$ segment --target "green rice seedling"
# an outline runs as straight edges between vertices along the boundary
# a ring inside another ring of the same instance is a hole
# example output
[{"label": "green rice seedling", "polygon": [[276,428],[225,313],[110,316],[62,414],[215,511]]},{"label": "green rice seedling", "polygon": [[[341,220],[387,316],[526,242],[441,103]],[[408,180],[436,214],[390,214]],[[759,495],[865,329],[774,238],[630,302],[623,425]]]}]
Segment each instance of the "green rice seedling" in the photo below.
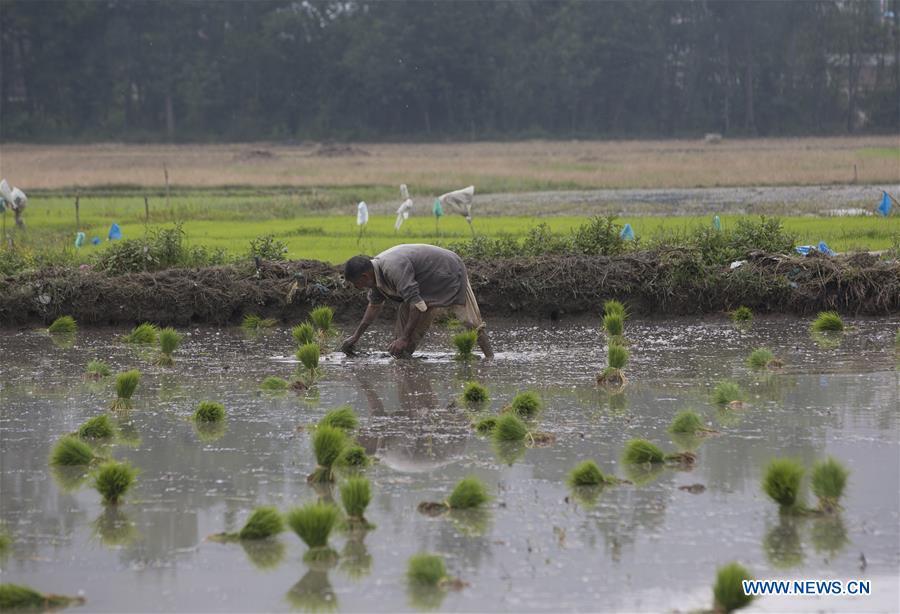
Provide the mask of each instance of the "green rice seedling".
[{"label": "green rice seedling", "polygon": [[748,364],[755,369],[760,369],[767,368],[769,364],[774,358],[773,352],[766,348],[757,348],[751,352],[748,358]]},{"label": "green rice seedling", "polygon": [[733,322],[737,324],[745,324],[750,322],[753,318],[753,314],[751,309],[745,306],[741,306],[736,309],[729,314]]},{"label": "green rice seedling", "polygon": [[344,481],[340,487],[341,502],[347,515],[352,521],[361,522],[365,522],[364,515],[366,509],[371,500],[371,486],[369,480],[364,477],[353,477]]},{"label": "green rice seedling", "polygon": [[493,439],[498,442],[521,442],[525,440],[528,434],[528,429],[516,413],[504,413],[496,421],[492,434]]},{"label": "green rice seedling", "polygon": [[116,507],[106,507],[103,512],[92,524],[92,534],[106,547],[121,547],[132,543],[139,535],[136,525],[126,514]]},{"label": "green rice seedling", "polygon": [[771,460],[765,470],[762,487],[764,492],[784,510],[797,510],[801,507],[800,498],[800,489],[804,471],[803,466],[795,460],[787,458],[776,458]]},{"label": "green rice seedling", "polygon": [[750,604],[753,599],[753,595],[746,595],[743,588],[743,581],[755,579],[746,569],[735,561],[719,568],[716,575],[716,581],[713,588],[714,606],[714,611],[727,613],[743,608]]},{"label": "green rice seedling", "polygon": [[498,418],[494,416],[489,416],[479,420],[473,425],[477,433],[484,435],[488,435],[492,433],[496,427],[498,420]]},{"label": "green rice seedling", "polygon": [[296,344],[300,346],[315,342],[316,340],[315,328],[308,322],[304,322],[293,327],[291,332]]},{"label": "green rice seedling", "polygon": [[334,482],[333,466],[348,444],[348,438],[343,430],[327,425],[317,426],[312,435],[312,444],[317,463],[317,468],[308,478],[309,482],[319,483]]},{"label": "green rice seedling", "polygon": [[121,499],[127,492],[133,484],[138,472],[125,462],[110,461],[101,465],[95,477],[94,487],[102,496],[104,503],[113,505],[118,504]]},{"label": "green rice seedling", "polygon": [[540,412],[542,408],[542,402],[540,396],[536,393],[532,391],[526,391],[516,395],[511,402],[509,407],[506,411],[510,411],[521,418],[526,419],[534,419]]},{"label": "green rice seedling", "polygon": [[823,512],[831,512],[839,508],[839,501],[843,494],[850,471],[834,458],[830,458],[818,462],[814,465],[811,476],[811,486],[813,492],[819,500],[819,510]]},{"label": "green rice seedling", "polygon": [[604,315],[602,321],[603,326],[607,334],[611,337],[619,337],[623,335],[624,331],[624,316],[615,313]]},{"label": "green rice seedling", "polygon": [[462,396],[464,404],[469,407],[480,407],[486,405],[490,400],[490,396],[487,388],[476,381],[469,381],[465,386]]},{"label": "green rice seedling", "polygon": [[645,439],[632,439],[627,442],[623,456],[623,462],[630,464],[651,464],[664,463],[666,459],[666,455],[661,449]]},{"label": "green rice seedling", "polygon": [[48,332],[52,334],[74,334],[77,330],[77,325],[75,319],[72,317],[67,315],[58,317],[48,328]]},{"label": "green rice seedling", "polygon": [[614,343],[610,343],[608,347],[608,365],[597,377],[597,381],[598,385],[606,386],[616,388],[620,388],[625,385],[626,381],[624,373],[624,368],[627,363],[629,353],[627,349],[621,345]]},{"label": "green rice seedling", "polygon": [[277,323],[276,319],[267,318],[263,318],[255,314],[247,314],[242,321],[241,326],[245,331],[252,332],[256,332],[261,330],[275,327]]},{"label": "green rice seedling", "polygon": [[476,477],[471,476],[463,479],[457,483],[446,502],[450,509],[459,510],[464,510],[476,508],[487,502],[489,498],[485,484]]},{"label": "green rice seedling", "polygon": [[442,557],[426,553],[419,553],[414,555],[409,559],[407,569],[407,577],[409,582],[420,586],[437,587],[447,578],[446,568]]},{"label": "green rice seedling", "polygon": [[717,383],[712,395],[712,399],[715,404],[722,406],[726,405],[734,407],[742,406],[744,394],[740,387],[734,382],[724,380]]},{"label": "green rice seedling", "polygon": [[619,483],[618,478],[604,474],[599,468],[595,462],[591,460],[587,460],[577,465],[570,473],[568,479],[568,484],[573,487],[585,487],[611,485]]},{"label": "green rice seedling", "polygon": [[111,406],[112,410],[129,409],[132,407],[131,399],[141,379],[141,371],[134,369],[119,374],[116,379],[116,389],[117,397]]},{"label": "green rice seedling", "polygon": [[264,379],[260,385],[260,389],[273,392],[286,390],[290,385],[288,381],[276,376],[269,376]]},{"label": "green rice seedling", "polygon": [[668,429],[669,433],[685,435],[700,435],[714,433],[717,432],[704,425],[702,420],[698,414],[690,410],[682,410],[674,418]]},{"label": "green rice seedling", "polygon": [[319,422],[317,426],[328,426],[340,429],[349,434],[357,428],[359,423],[358,418],[350,405],[345,405],[328,411]]},{"label": "green rice seedling", "polygon": [[340,514],[338,508],[331,503],[315,502],[289,511],[287,515],[287,523],[292,529],[310,549],[323,549],[327,547],[329,537],[338,520]]},{"label": "green rice seedling", "polygon": [[70,436],[66,436],[59,440],[51,452],[50,459],[50,465],[71,467],[89,465],[97,458],[94,453],[91,447],[76,437]]},{"label": "green rice seedling", "polygon": [[471,359],[473,355],[473,351],[478,339],[478,333],[474,330],[467,330],[459,333],[453,336],[452,340],[457,352],[456,359],[465,361]]},{"label": "green rice seedling", "polygon": [[276,536],[285,530],[285,525],[283,517],[275,507],[267,506],[261,506],[254,510],[240,531],[238,535],[240,539],[255,540],[264,539]]},{"label": "green rice seedling", "polygon": [[309,315],[309,318],[314,327],[323,334],[328,335],[332,334],[334,331],[333,321],[334,315],[333,310],[327,306],[321,306],[312,310]]},{"label": "green rice seedling", "polygon": [[51,594],[42,594],[29,587],[10,583],[2,583],[0,587],[0,611],[46,611],[63,608],[73,605],[83,604],[85,600],[81,597],[73,597]]},{"label": "green rice seedling", "polygon": [[844,324],[838,313],[834,311],[826,311],[819,313],[811,325],[811,330],[814,332],[839,332],[844,330]]},{"label": "green rice seedling", "polygon": [[108,376],[112,373],[109,367],[105,362],[98,360],[92,360],[88,362],[86,369],[85,376],[90,379],[100,379]]},{"label": "green rice seedling", "polygon": [[198,405],[193,415],[193,420],[198,423],[217,423],[223,421],[226,415],[225,408],[223,404],[217,402],[207,401],[201,401]]},{"label": "green rice seedling", "polygon": [[296,356],[309,375],[312,377],[317,373],[320,359],[320,349],[317,343],[308,343],[299,347],[296,352]]},{"label": "green rice seedling", "polygon": [[335,461],[335,465],[344,469],[355,470],[361,470],[367,467],[371,464],[371,460],[362,446],[355,444],[346,446]]},{"label": "green rice seedling", "polygon": [[617,300],[608,300],[604,302],[604,315],[619,315],[623,321],[627,318],[627,313],[624,304]]},{"label": "green rice seedling", "polygon": [[156,344],[158,337],[158,330],[157,326],[151,323],[145,322],[133,328],[131,332],[123,339],[128,343],[140,345],[151,345]]},{"label": "green rice seedling", "polygon": [[174,329],[170,327],[166,327],[159,331],[158,337],[160,348],[160,354],[157,359],[156,364],[164,366],[170,366],[174,364],[174,360],[172,355],[179,346],[182,340],[182,336]]},{"label": "green rice seedling", "polygon": [[105,413],[86,420],[79,428],[77,432],[78,437],[82,439],[103,440],[115,437],[115,429],[113,423]]}]

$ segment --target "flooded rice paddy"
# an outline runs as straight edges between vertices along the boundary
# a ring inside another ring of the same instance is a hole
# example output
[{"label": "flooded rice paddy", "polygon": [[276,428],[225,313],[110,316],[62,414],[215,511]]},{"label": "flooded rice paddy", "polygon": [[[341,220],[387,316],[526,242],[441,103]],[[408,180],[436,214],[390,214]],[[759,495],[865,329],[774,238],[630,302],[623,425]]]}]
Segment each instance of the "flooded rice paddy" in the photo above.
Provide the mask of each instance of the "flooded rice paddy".
[{"label": "flooded rice paddy", "polygon": [[[761,598],[749,610],[897,611],[900,566],[900,391],[894,338],[900,319],[853,319],[838,348],[826,348],[810,338],[806,319],[760,317],[744,332],[722,319],[629,320],[625,333],[633,345],[623,394],[601,392],[593,382],[607,355],[597,321],[490,323],[498,359],[466,367],[451,359],[448,331],[433,329],[418,360],[394,361],[379,352],[390,342],[383,325],[360,344],[371,353],[349,359],[335,352],[323,358],[323,375],[313,392],[271,394],[258,390],[265,376],[291,377],[293,342],[287,329],[248,336],[238,329],[189,328],[174,367],[153,366],[153,355],[122,343],[123,330],[82,329],[68,348],[35,330],[0,330],[1,519],[14,544],[1,563],[0,581],[28,584],[44,592],[86,596],[86,611],[390,611],[432,608],[449,611],[665,611],[710,608],[716,567],[736,559],[760,579],[791,578],[870,579],[871,597]],[[330,541],[341,557],[333,568],[311,567],[302,560],[306,547],[291,531],[260,547],[208,541],[214,532],[238,531],[254,506],[267,504],[286,510],[329,494],[306,483],[315,463],[306,428],[332,407],[350,403],[362,419],[358,441],[380,461],[367,471],[374,493],[366,517],[378,527],[360,540],[338,532]],[[107,361],[116,372],[135,367],[145,372],[130,411],[115,413],[123,437],[106,452],[139,468],[138,482],[123,504],[107,509],[82,475],[50,470],[47,457],[58,438],[108,408],[115,395],[113,380],[84,381],[84,366],[93,358]],[[762,469],[772,456],[793,456],[808,466],[832,454],[852,470],[841,514],[831,517],[782,517],[760,489]],[[546,402],[538,427],[557,436],[552,446],[501,450],[472,431],[468,413],[452,403],[470,378],[489,386],[494,412],[520,390],[537,390]],[[633,437],[645,437],[668,451],[692,449],[699,455],[694,469],[636,473],[619,462],[624,443]],[[458,480],[470,474],[484,479],[494,497],[485,512],[428,517],[417,512],[418,502],[443,500]],[[450,573],[469,583],[462,591],[410,592],[404,576],[408,557],[423,550],[444,555]],[[588,494],[572,492],[565,482],[569,470],[586,458],[596,460],[602,470],[635,482]],[[666,428],[677,411],[692,407],[720,434],[701,441],[673,440]],[[229,414],[224,432],[198,432],[189,419],[199,400],[224,402]],[[741,410],[717,409],[708,398],[715,381],[733,378],[748,392],[748,404]],[[759,375],[745,364],[751,349],[766,345],[787,363],[777,374]]]}]

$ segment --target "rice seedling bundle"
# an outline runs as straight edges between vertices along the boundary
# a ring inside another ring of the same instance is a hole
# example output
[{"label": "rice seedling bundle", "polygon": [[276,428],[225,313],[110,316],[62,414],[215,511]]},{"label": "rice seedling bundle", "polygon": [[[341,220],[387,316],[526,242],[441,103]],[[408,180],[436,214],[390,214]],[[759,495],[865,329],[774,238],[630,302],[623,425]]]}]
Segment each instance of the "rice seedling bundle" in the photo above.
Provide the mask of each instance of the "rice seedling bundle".
[{"label": "rice seedling bundle", "polygon": [[260,385],[261,390],[274,391],[280,391],[285,390],[289,387],[289,383],[285,380],[281,378],[273,376],[269,376],[264,379]]},{"label": "rice seedling bundle", "polygon": [[128,409],[132,407],[131,399],[141,379],[141,371],[133,369],[119,374],[116,379],[116,388],[117,398],[112,405],[112,409]]},{"label": "rice seedling bundle", "polygon": [[624,304],[617,300],[609,300],[604,302],[604,315],[608,316],[611,315],[615,315],[620,316],[623,321],[627,318],[627,313]]},{"label": "rice seedling bundle", "polygon": [[333,310],[329,307],[325,306],[321,306],[314,309],[310,312],[309,319],[316,329],[325,334],[329,334],[333,332]]},{"label": "rice seedling bundle", "polygon": [[745,306],[741,306],[736,309],[732,311],[730,315],[733,322],[738,323],[746,323],[752,321],[753,315],[751,309]]},{"label": "rice seedling bundle", "polygon": [[312,444],[318,467],[309,477],[310,482],[332,482],[334,479],[332,467],[348,444],[347,436],[343,430],[327,425],[317,426],[312,436]]},{"label": "rice seedling bundle", "polygon": [[308,343],[301,346],[297,349],[296,356],[305,369],[310,373],[314,373],[318,368],[320,356],[320,349],[317,343]]},{"label": "rice seedling bundle", "polygon": [[811,486],[813,492],[819,500],[819,507],[821,511],[831,511],[837,508],[847,483],[849,472],[840,462],[832,457],[814,464],[811,476]]},{"label": "rice seedling bundle", "polygon": [[471,407],[483,405],[489,402],[490,398],[489,393],[487,388],[479,383],[474,381],[470,381],[466,385],[463,392],[463,400],[466,405]]},{"label": "rice seedling bundle", "polygon": [[749,605],[754,597],[750,595],[746,595],[743,588],[743,580],[753,580],[753,576],[742,566],[734,561],[718,569],[715,583],[713,589],[714,607],[717,612],[731,612]]},{"label": "rice seedling bundle", "polygon": [[125,338],[125,342],[140,345],[152,345],[157,342],[158,334],[158,329],[154,324],[145,322],[135,327]]},{"label": "rice seedling bundle", "polygon": [[50,456],[50,464],[58,466],[82,466],[90,464],[95,458],[94,452],[91,447],[76,437],[70,436],[65,436],[54,446]]},{"label": "rice seedling bundle", "polygon": [[804,468],[800,463],[792,459],[784,458],[776,458],[769,463],[765,470],[762,487],[765,493],[783,509],[792,509],[799,505],[801,483],[804,473]]},{"label": "rice seedling bundle", "polygon": [[355,413],[350,405],[346,405],[333,409],[327,412],[319,422],[317,426],[328,426],[340,429],[349,434],[357,428],[359,422]]},{"label": "rice seedling bundle", "polygon": [[498,418],[494,416],[490,416],[479,420],[475,423],[474,427],[477,433],[485,435],[491,434],[496,427],[498,420]]},{"label": "rice seedling bundle", "polygon": [[735,383],[730,381],[720,381],[716,386],[713,392],[713,402],[718,405],[726,405],[739,403],[743,400],[744,394],[740,387]]},{"label": "rice seedling bundle", "polygon": [[839,314],[834,311],[826,311],[819,313],[811,325],[811,330],[814,332],[839,332],[844,330],[844,324]]},{"label": "rice seedling bundle", "polygon": [[371,500],[371,486],[369,480],[364,477],[352,477],[343,482],[340,487],[341,500],[345,511],[350,518],[356,520],[363,520],[365,511]]},{"label": "rice seedling bundle", "polygon": [[498,442],[519,442],[524,441],[528,433],[527,427],[515,413],[503,413],[496,421],[492,434],[493,439]]},{"label": "rice seedling bundle", "polygon": [[354,444],[346,446],[336,460],[335,464],[340,467],[347,469],[354,469],[359,470],[363,469],[371,464],[371,460],[362,446]]},{"label": "rice seedling bundle", "polygon": [[542,408],[542,403],[541,399],[537,393],[530,391],[517,394],[513,399],[510,405],[511,410],[517,415],[522,418],[528,419],[532,419],[538,415]]},{"label": "rice seedling bundle", "polygon": [[72,316],[65,315],[57,318],[48,328],[48,332],[52,334],[74,334],[77,330],[77,325],[75,320]]},{"label": "rice seedling bundle", "polygon": [[409,559],[407,569],[407,577],[410,582],[421,586],[436,587],[447,577],[446,568],[442,557],[425,553],[419,553],[414,555]]},{"label": "rice seedling bundle", "polygon": [[201,401],[198,405],[193,415],[193,420],[198,423],[218,423],[225,419],[226,414],[224,405],[218,402],[206,401]]},{"label": "rice seedling bundle", "polygon": [[753,350],[748,358],[748,363],[752,368],[761,369],[766,368],[774,358],[773,352],[766,348],[758,348]]},{"label": "rice seedling bundle", "polygon": [[619,483],[617,479],[611,476],[608,476],[601,471],[595,462],[590,459],[579,464],[573,469],[569,475],[568,482],[570,486],[577,487],[587,487],[607,485]]},{"label": "rice seedling bundle", "polygon": [[476,477],[467,477],[458,482],[451,493],[446,502],[450,509],[459,510],[463,510],[476,508],[486,503],[489,499],[486,487],[483,482]]},{"label": "rice seedling bundle", "polygon": [[279,511],[274,507],[268,506],[262,506],[255,509],[250,516],[241,530],[238,535],[240,539],[248,539],[252,540],[265,539],[276,535],[284,531],[285,527],[285,523],[283,518]]},{"label": "rice seedling bundle", "polygon": [[98,360],[92,360],[88,362],[86,369],[86,375],[91,378],[98,379],[109,376],[112,373],[109,367],[105,362]]},{"label": "rice seedling bundle", "polygon": [[457,351],[456,358],[460,360],[467,360],[471,358],[478,339],[478,331],[470,330],[458,333],[452,338],[453,344]]},{"label": "rice seedling bundle", "polygon": [[77,432],[79,438],[84,439],[92,439],[99,440],[112,438],[115,434],[115,429],[111,420],[106,414],[102,414],[86,421],[80,426]]},{"label": "rice seedling bundle", "polygon": [[110,461],[101,465],[95,477],[94,487],[102,496],[104,503],[111,504],[117,504],[130,488],[136,479],[137,471],[125,462]]},{"label": "rice seedling bundle", "polygon": [[710,430],[705,427],[699,415],[691,410],[685,410],[678,413],[674,418],[668,429],[670,433],[687,434],[694,434]]},{"label": "rice seedling bundle", "polygon": [[166,327],[159,331],[158,335],[161,355],[157,358],[157,364],[169,366],[175,363],[172,357],[173,352],[178,348],[182,340],[182,335],[177,332],[174,328]]},{"label": "rice seedling bundle", "polygon": [[315,330],[312,324],[307,322],[296,325],[292,329],[292,336],[298,346],[314,343],[316,339]]},{"label": "rice seedling bundle", "polygon": [[666,462],[666,455],[662,450],[650,442],[644,439],[631,439],[626,444],[623,459],[624,462],[630,464],[642,464],[649,463],[653,464]]},{"label": "rice seedling bundle", "polygon": [[602,321],[603,326],[609,336],[616,336],[614,337],[622,336],[624,331],[624,316],[614,313],[613,313],[604,315]]},{"label": "rice seedling bundle", "polygon": [[339,509],[331,503],[316,502],[289,511],[287,515],[287,523],[310,549],[323,548],[327,546],[329,537],[339,518]]}]

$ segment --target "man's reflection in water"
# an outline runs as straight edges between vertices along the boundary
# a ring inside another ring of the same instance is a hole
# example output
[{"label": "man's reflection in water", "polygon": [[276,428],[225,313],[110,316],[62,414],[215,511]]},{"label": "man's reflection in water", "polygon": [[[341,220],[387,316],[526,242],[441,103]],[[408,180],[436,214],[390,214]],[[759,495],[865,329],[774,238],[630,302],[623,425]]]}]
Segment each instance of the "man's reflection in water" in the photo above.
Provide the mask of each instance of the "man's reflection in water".
[{"label": "man's reflection in water", "polygon": [[[375,418],[357,438],[368,453],[377,456],[382,463],[397,471],[412,473],[427,472],[448,464],[465,455],[467,442],[470,432],[469,420],[464,411],[453,403],[441,402],[432,387],[431,380],[434,376],[426,364],[395,362],[387,367],[389,372],[363,367],[353,372],[366,397],[369,415]],[[397,392],[397,405],[388,400],[395,381]]]}]

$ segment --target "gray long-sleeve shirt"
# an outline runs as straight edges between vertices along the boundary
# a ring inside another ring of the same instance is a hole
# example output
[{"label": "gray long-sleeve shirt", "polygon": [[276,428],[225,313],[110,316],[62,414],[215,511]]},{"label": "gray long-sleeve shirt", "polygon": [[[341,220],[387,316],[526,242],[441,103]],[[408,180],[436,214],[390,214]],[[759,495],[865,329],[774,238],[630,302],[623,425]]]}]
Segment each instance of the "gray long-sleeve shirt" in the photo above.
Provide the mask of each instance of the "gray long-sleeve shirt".
[{"label": "gray long-sleeve shirt", "polygon": [[386,298],[409,303],[424,311],[426,307],[443,307],[466,304],[467,271],[461,258],[453,252],[436,246],[425,244],[406,244],[396,246],[381,253],[372,259],[375,272],[376,287],[369,290],[368,299],[371,304],[382,304]]}]

